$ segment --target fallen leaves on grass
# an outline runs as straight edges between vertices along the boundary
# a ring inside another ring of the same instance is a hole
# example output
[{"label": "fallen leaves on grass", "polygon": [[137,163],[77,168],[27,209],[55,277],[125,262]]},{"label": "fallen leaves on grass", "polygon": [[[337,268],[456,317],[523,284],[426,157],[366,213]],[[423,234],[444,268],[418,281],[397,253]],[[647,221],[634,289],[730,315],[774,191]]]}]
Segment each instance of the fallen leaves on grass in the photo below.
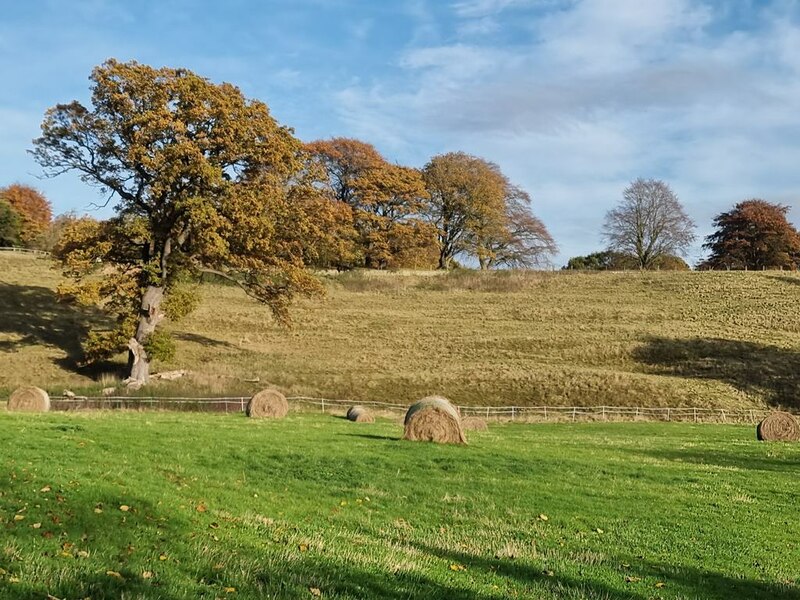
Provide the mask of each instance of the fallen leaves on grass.
[{"label": "fallen leaves on grass", "polygon": [[119,510],[123,512],[127,512],[130,511],[130,507],[128,505],[124,505],[124,504],[119,507]]},{"label": "fallen leaves on grass", "polygon": [[463,565],[456,563],[454,563],[450,565],[450,570],[455,571],[465,571],[466,567]]},{"label": "fallen leaves on grass", "polygon": [[111,570],[107,570],[105,575],[122,580],[124,580],[124,578],[119,572]]},{"label": "fallen leaves on grass", "polygon": [[320,589],[315,587],[311,587],[310,586],[309,591],[313,597],[321,597],[322,593]]}]

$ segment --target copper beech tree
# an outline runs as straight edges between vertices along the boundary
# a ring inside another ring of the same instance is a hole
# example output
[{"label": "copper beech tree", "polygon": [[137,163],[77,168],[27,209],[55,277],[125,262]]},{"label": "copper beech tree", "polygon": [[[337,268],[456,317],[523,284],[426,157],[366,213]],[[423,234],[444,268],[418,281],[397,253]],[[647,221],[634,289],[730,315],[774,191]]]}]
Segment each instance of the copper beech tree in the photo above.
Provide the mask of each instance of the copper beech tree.
[{"label": "copper beech tree", "polygon": [[752,199],[738,203],[732,210],[720,214],[713,220],[717,230],[707,237],[704,246],[711,254],[700,266],[704,268],[752,269],[786,268],[796,269],[800,263],[800,234],[787,219],[788,207],[758,199]]},{"label": "copper beech tree", "polygon": [[210,271],[241,286],[249,295],[268,305],[279,320],[288,320],[288,305],[293,295],[319,292],[319,283],[304,269],[303,246],[297,233],[309,230],[307,203],[314,193],[303,177],[305,160],[302,146],[289,129],[275,122],[264,103],[246,99],[234,85],[213,83],[185,69],[155,68],[134,62],[107,61],[91,73],[91,107],[76,101],[58,105],[46,112],[41,137],[34,141],[34,155],[50,176],[76,170],[85,182],[101,187],[115,207],[116,216],[104,223],[81,218],[68,225],[54,252],[76,283],[61,291],[75,299],[98,304],[114,316],[117,325],[111,330],[91,332],[86,347],[89,360],[128,349],[131,383],[142,384],[148,380],[151,359],[169,349],[168,340],[156,330],[166,315],[179,317],[193,306],[192,288],[180,285],[190,275]]}]

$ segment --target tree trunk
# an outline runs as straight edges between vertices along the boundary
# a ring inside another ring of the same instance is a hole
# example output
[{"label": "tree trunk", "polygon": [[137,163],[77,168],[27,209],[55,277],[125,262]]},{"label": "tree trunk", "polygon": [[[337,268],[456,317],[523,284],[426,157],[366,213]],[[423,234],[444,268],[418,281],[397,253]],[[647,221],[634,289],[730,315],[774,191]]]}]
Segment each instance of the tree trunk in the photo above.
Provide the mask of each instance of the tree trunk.
[{"label": "tree trunk", "polygon": [[448,264],[449,262],[448,258],[445,252],[441,250],[439,260],[439,264],[438,268],[443,270],[447,270],[449,266]]},{"label": "tree trunk", "polygon": [[139,321],[135,336],[128,341],[129,355],[128,366],[130,370],[128,385],[141,386],[147,383],[149,378],[150,360],[146,352],[144,345],[164,316],[160,311],[160,306],[163,299],[164,287],[149,286],[145,291],[142,297]]}]

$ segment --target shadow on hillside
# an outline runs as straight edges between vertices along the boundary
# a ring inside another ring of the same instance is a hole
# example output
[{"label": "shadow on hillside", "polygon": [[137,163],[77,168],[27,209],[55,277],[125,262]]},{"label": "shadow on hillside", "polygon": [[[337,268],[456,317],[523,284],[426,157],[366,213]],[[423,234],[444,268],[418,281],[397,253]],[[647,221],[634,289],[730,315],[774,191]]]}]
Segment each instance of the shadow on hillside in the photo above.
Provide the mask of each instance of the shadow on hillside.
[{"label": "shadow on hillside", "polygon": [[[23,286],[0,282],[0,333],[15,338],[10,340],[0,340],[0,352],[15,352],[27,346],[45,346],[62,350],[66,356],[55,361],[61,366],[74,371],[86,372],[78,367],[78,362],[82,357],[81,341],[91,325],[101,321],[100,315],[94,311],[78,308],[58,301],[57,295],[49,288],[38,286]],[[107,365],[91,369],[107,371]]]},{"label": "shadow on hillside", "polygon": [[171,335],[176,339],[192,343],[198,344],[202,346],[210,347],[239,349],[241,348],[227,341],[214,339],[202,335],[186,332],[175,332]]},{"label": "shadow on hillside", "polygon": [[770,276],[770,278],[784,283],[795,285],[800,285],[800,277],[796,276],[790,276],[784,275],[782,276]]},{"label": "shadow on hillside", "polygon": [[674,593],[677,586],[689,596],[709,600],[727,600],[731,598],[747,598],[751,600],[798,600],[797,587],[735,578],[722,574],[690,567],[657,564],[634,557],[620,557],[613,563],[630,565],[630,567],[620,571],[619,578],[622,583],[627,575],[636,579],[630,585],[630,591],[623,591],[594,581],[561,575],[556,572],[551,575],[522,562],[506,559],[498,559],[414,543],[417,549],[427,554],[437,556],[449,562],[465,566],[468,571],[480,570],[511,579],[523,584],[530,583],[545,588],[558,597],[579,598],[610,598],[626,600],[641,600],[658,597],[651,586],[638,581],[647,578],[663,583]]},{"label": "shadow on hillside", "polygon": [[648,339],[644,346],[634,351],[633,358],[651,367],[653,373],[726,382],[744,392],[763,395],[766,401],[778,408],[800,408],[800,353],[776,347],[749,342],[720,339],[674,339],[657,337]]}]

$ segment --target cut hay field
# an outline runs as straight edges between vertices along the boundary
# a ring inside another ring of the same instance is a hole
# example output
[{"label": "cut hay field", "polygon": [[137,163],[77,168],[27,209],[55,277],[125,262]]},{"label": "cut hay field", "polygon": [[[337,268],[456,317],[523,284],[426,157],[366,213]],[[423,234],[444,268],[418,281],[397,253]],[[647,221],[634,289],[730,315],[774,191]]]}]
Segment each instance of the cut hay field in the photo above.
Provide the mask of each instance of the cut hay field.
[{"label": "cut hay field", "polygon": [[[192,370],[194,375],[185,381],[148,388],[156,394],[246,395],[271,383],[289,394],[407,403],[434,392],[448,396],[461,405],[620,405],[746,408],[770,406],[800,407],[800,276],[789,273],[664,272],[646,273],[454,273],[446,275],[361,273],[325,276],[327,296],[299,302],[293,312],[295,325],[290,331],[274,325],[267,311],[236,288],[209,284],[202,285],[202,305],[189,319],[168,325],[179,341],[174,362],[156,368]],[[77,392],[96,391],[113,383],[125,359],[86,372],[75,369],[79,339],[86,322],[100,318],[57,303],[53,290],[59,279],[46,260],[0,253],[0,395],[21,384],[34,384],[59,394],[65,387]]]},{"label": "cut hay field", "polygon": [[800,598],[800,520],[798,516],[800,445],[757,443],[752,427],[653,423],[493,425],[486,432],[470,432],[470,446],[447,446],[400,441],[401,427],[383,419],[372,425],[355,424],[338,417],[292,413],[283,421],[258,421],[235,415],[103,412],[24,415],[1,412],[0,417],[0,528],[0,598],[19,600],[51,598],[198,599],[273,598],[497,600],[508,598],[595,600],[698,599],[790,600]]}]

